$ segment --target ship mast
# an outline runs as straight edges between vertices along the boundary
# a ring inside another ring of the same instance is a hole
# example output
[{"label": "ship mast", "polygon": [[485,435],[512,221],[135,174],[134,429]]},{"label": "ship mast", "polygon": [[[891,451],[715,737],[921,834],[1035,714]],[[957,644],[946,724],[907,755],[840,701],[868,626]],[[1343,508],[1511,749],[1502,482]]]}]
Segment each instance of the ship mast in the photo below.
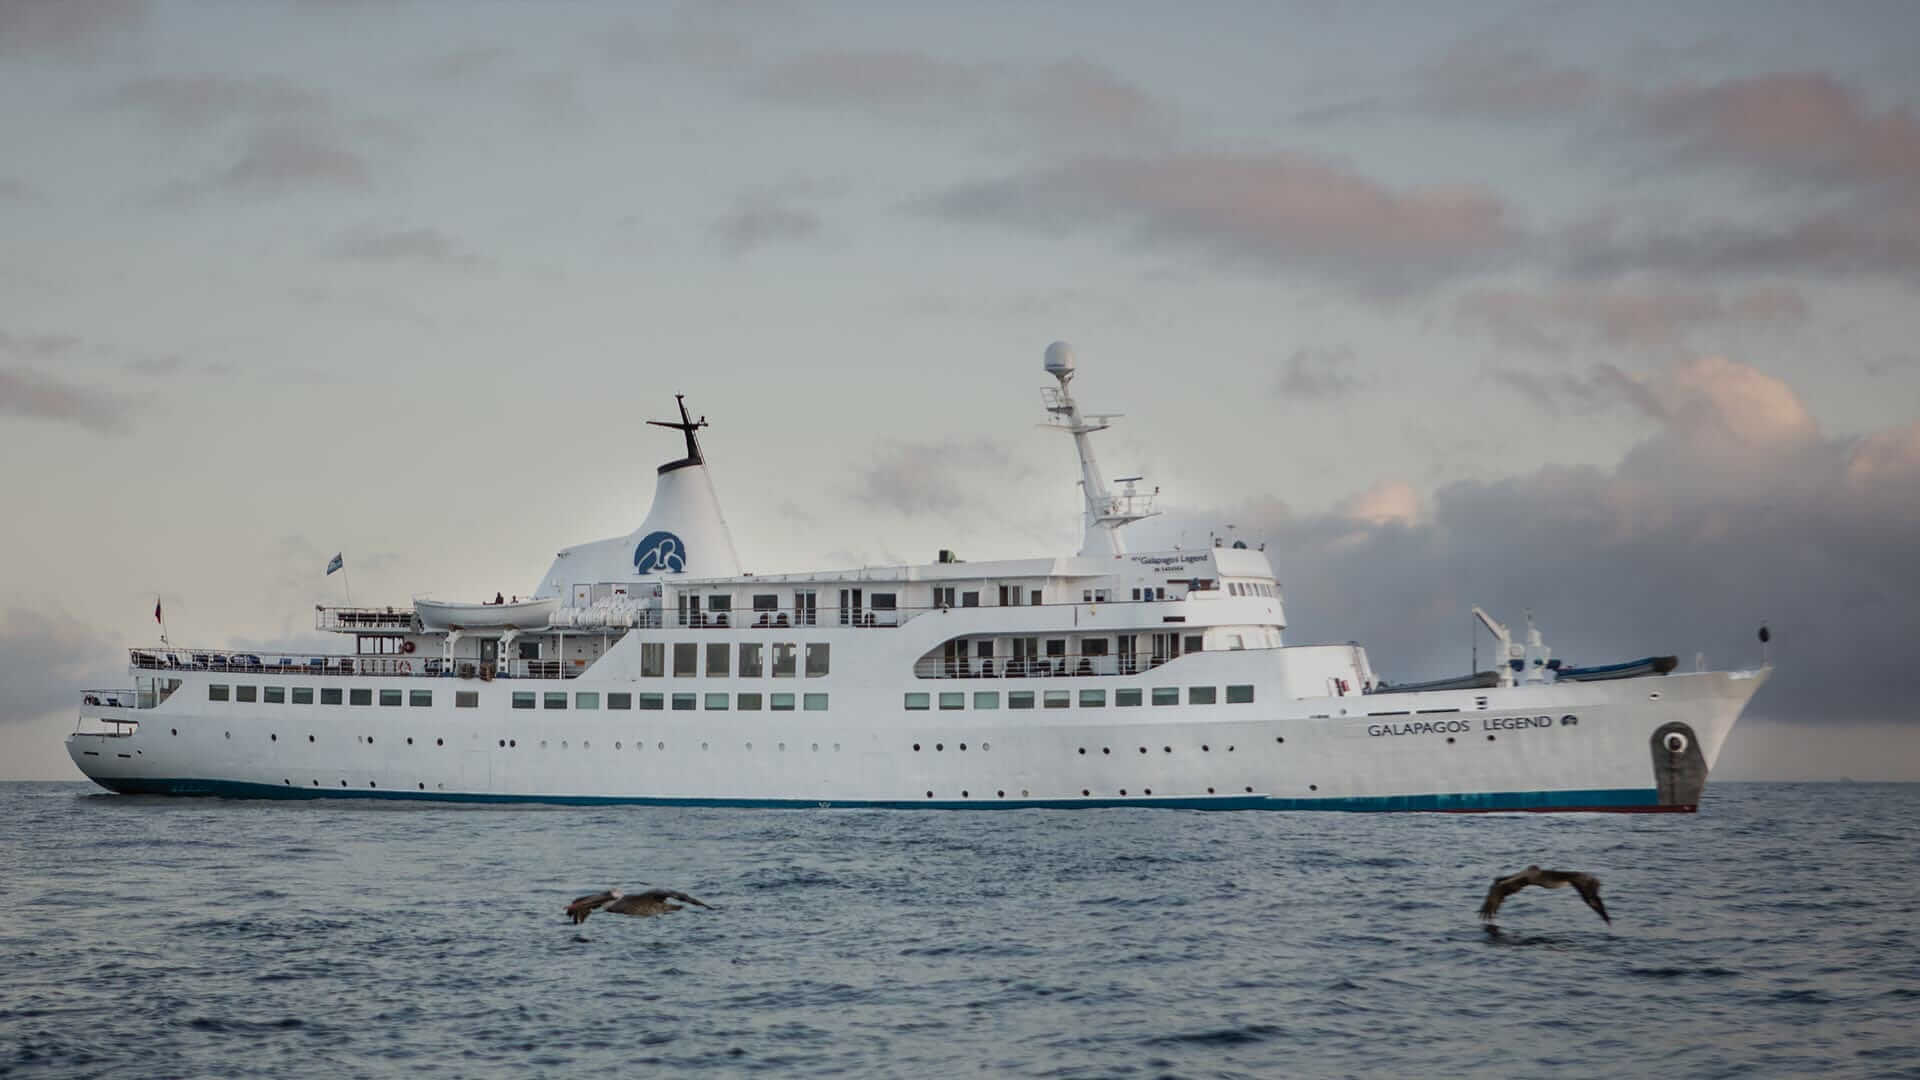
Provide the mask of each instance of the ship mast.
[{"label": "ship mast", "polygon": [[1111,494],[1099,467],[1088,435],[1109,428],[1109,422],[1123,414],[1082,414],[1068,387],[1075,370],[1075,357],[1070,344],[1055,341],[1045,352],[1044,369],[1058,380],[1058,388],[1043,388],[1043,400],[1050,417],[1047,427],[1073,435],[1081,467],[1085,511],[1081,556],[1118,556],[1126,553],[1126,546],[1118,531],[1122,526],[1158,513],[1151,507],[1156,493],[1140,494],[1134,486],[1140,477],[1123,478],[1126,486],[1120,495]]}]

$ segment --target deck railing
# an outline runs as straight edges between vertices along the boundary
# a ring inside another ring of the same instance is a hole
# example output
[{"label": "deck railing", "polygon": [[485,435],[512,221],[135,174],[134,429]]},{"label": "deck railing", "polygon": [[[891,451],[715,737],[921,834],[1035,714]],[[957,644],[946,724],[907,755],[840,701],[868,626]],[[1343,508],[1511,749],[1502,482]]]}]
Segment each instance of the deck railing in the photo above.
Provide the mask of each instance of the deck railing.
[{"label": "deck railing", "polygon": [[966,658],[924,657],[915,663],[914,673],[917,678],[928,679],[966,678],[1017,678],[1136,675],[1167,663],[1168,658],[1136,655],[1107,654],[1063,654],[1029,658],[1017,657]]},{"label": "deck railing", "polygon": [[[200,671],[272,678],[359,676],[418,678],[574,679],[585,669],[585,661],[516,659],[484,663],[476,657],[459,657],[450,661],[438,656],[408,655],[325,655],[134,649],[130,651],[133,668],[164,671]],[[133,691],[118,691],[130,697]]]}]

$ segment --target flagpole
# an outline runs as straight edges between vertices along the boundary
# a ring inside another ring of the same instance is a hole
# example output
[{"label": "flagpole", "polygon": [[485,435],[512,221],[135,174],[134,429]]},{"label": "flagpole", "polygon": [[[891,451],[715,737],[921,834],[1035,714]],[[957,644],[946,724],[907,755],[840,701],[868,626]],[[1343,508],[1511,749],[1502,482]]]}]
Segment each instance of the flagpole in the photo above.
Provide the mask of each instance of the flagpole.
[{"label": "flagpole", "polygon": [[352,608],[351,598],[350,579],[343,563],[341,569],[343,577],[343,584],[346,593],[347,607]]}]

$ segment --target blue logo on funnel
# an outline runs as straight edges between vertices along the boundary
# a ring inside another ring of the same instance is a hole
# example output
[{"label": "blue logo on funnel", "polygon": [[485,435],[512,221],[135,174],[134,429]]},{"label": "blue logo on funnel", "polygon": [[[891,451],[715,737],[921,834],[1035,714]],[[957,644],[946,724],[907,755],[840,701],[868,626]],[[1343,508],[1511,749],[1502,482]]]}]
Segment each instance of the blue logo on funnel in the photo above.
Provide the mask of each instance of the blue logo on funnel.
[{"label": "blue logo on funnel", "polygon": [[634,556],[635,573],[645,574],[657,571],[679,573],[686,571],[686,552],[682,542],[674,533],[663,531],[655,531],[644,537],[636,548]]}]

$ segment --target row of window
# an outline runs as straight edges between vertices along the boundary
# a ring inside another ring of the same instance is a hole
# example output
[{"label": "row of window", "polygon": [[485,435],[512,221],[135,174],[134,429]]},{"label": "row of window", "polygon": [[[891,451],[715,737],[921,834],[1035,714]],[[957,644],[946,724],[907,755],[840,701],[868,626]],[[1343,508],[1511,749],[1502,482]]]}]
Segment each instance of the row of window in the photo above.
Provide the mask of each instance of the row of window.
[{"label": "row of window", "polygon": [[[671,706],[672,711],[693,711],[700,708],[712,711],[723,711],[732,708],[742,711],[795,711],[797,698],[801,711],[827,711],[829,695],[825,693],[807,693],[777,692],[773,693],[743,692],[736,694],[679,692],[668,694],[653,692],[616,692],[576,691],[571,694],[571,708],[589,711],[601,709],[603,700],[607,710],[632,710],[636,705],[640,711],[662,711]],[[512,707],[523,711],[539,707],[551,710],[569,709],[569,693],[562,691],[513,691]]]},{"label": "row of window", "polygon": [[1232,595],[1242,596],[1278,597],[1278,589],[1276,585],[1253,582],[1229,582],[1229,588]]},{"label": "row of window", "polygon": [[[792,678],[800,669],[801,645],[790,642],[742,642],[735,647],[725,643],[706,643],[703,665],[700,643],[671,643],[672,676],[694,677],[702,673],[709,677],[731,677],[736,661],[739,678],[758,678],[768,674],[776,678]],[[668,643],[647,642],[640,645],[641,675],[645,677],[664,677],[667,673]],[[830,644],[814,641],[804,645],[804,676],[810,678],[827,676],[830,669]]]},{"label": "row of window", "polygon": [[[316,689],[311,687],[297,687],[209,684],[209,701],[253,703],[310,705],[316,702]],[[323,687],[318,689],[318,703],[324,705],[341,705],[370,706],[374,704],[375,689],[370,688]],[[382,706],[433,707],[434,691],[426,689],[379,689],[377,702]],[[459,708],[478,708],[478,691],[455,691],[455,705]]]},{"label": "row of window", "polygon": [[[1075,692],[1071,690],[1021,691],[1006,692],[1006,708],[1011,709],[1034,709],[1037,699],[1041,707],[1049,709],[1072,708]],[[925,692],[907,692],[904,696],[904,708],[910,711],[925,711],[932,708],[936,697],[941,711],[966,709],[966,691],[933,693]],[[1135,707],[1143,704],[1144,688],[1130,687],[1113,690],[1113,704],[1118,707]],[[1082,708],[1103,708],[1107,706],[1108,690],[1101,688],[1078,690],[1078,705]],[[1189,686],[1187,690],[1187,703],[1191,705],[1211,705],[1217,702],[1217,688],[1213,686]],[[1151,689],[1151,703],[1156,706],[1179,705],[1181,700],[1180,687],[1156,687]],[[972,695],[972,709],[992,710],[1001,708],[1001,691],[974,691]],[[1230,704],[1254,702],[1254,686],[1247,684],[1226,686],[1226,702]]]},{"label": "row of window", "polygon": [[[643,693],[583,691],[512,692],[513,709],[560,709],[601,710],[603,699],[607,710],[633,710],[658,711],[670,708],[677,711],[729,709],[730,704],[741,711],[795,711],[797,701],[800,711],[825,711],[828,707],[827,693],[707,693]],[[304,705],[315,704],[315,688],[209,684],[209,700]],[[320,687],[318,701],[322,705],[373,706],[376,692],[373,688]],[[389,707],[433,707],[433,689],[378,689],[378,705]],[[454,691],[455,708],[478,708],[479,691]]]}]

